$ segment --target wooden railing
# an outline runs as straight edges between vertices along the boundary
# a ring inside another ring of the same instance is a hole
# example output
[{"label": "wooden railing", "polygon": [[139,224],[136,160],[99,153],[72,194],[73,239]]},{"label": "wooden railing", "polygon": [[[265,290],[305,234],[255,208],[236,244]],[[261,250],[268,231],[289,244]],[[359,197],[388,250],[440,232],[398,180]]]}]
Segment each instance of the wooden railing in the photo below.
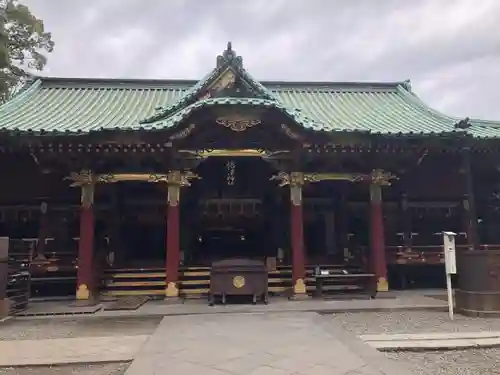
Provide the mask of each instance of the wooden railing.
[{"label": "wooden railing", "polygon": [[[411,247],[397,246],[387,246],[386,249],[387,263],[391,265],[437,265],[444,264],[444,254],[442,245],[416,245]],[[496,250],[500,250],[500,244],[482,244],[479,249],[488,250],[486,249]],[[470,249],[469,245],[456,245],[457,252],[458,252]]]}]

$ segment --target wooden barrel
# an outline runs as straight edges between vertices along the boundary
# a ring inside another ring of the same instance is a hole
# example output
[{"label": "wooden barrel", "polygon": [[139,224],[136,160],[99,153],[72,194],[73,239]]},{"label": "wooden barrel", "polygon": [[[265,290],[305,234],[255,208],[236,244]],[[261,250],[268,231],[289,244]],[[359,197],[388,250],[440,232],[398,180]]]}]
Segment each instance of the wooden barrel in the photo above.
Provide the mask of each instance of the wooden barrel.
[{"label": "wooden barrel", "polygon": [[456,308],[458,312],[464,315],[477,317],[500,316],[500,250],[467,250],[467,251],[457,251],[457,262],[458,288],[456,291]]}]

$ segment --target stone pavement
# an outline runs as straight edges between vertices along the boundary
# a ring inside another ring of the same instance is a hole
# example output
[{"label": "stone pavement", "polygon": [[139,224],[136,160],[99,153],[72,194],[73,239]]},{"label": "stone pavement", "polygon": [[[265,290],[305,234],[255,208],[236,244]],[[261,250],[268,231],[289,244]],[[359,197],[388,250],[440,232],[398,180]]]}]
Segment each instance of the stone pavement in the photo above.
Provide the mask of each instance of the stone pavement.
[{"label": "stone pavement", "polygon": [[133,360],[139,350],[144,344],[149,336],[145,335],[131,336],[93,337],[37,340],[0,341],[0,367],[45,365],[79,363],[118,362]]},{"label": "stone pavement", "polygon": [[410,374],[407,370],[335,325],[326,317],[313,313],[303,312],[299,313],[198,315],[165,317],[155,332],[142,348],[126,372],[126,375],[151,375],[158,374],[181,375],[293,375],[403,375]]}]

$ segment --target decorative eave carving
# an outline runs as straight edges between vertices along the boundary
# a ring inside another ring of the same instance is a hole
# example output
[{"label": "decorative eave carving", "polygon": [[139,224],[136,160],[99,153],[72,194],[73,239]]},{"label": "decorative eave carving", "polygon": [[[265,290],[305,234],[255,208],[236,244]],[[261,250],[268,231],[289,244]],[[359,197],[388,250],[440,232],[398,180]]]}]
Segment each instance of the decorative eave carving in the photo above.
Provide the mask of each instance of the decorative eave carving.
[{"label": "decorative eave carving", "polygon": [[229,67],[227,70],[223,72],[217,80],[207,88],[208,92],[214,91],[218,91],[230,88],[234,86],[236,82],[236,75]]},{"label": "decorative eave carving", "polygon": [[169,138],[171,141],[183,139],[189,136],[195,128],[197,126],[193,123],[191,123],[184,129],[177,133],[172,134]]},{"label": "decorative eave carving", "polygon": [[282,155],[290,152],[286,150],[278,151],[270,151],[259,149],[207,149],[205,150],[179,150],[179,152],[192,155],[196,158],[205,159],[211,157],[258,157],[266,159],[272,158],[278,155]]},{"label": "decorative eave carving", "polygon": [[68,180],[73,181],[70,186],[73,187],[96,184],[95,183],[97,182],[96,177],[90,170],[83,170],[79,172],[72,172],[69,176],[64,178],[64,180]]},{"label": "decorative eave carving", "polygon": [[288,185],[292,186],[303,185],[306,183],[313,183],[323,181],[348,181],[353,182],[362,181],[366,176],[366,175],[351,173],[313,173],[291,172],[290,174],[283,172],[279,172],[279,173],[271,177],[271,180],[279,181],[279,186],[284,186]]},{"label": "decorative eave carving", "polygon": [[83,171],[79,173],[70,173],[72,174],[64,179],[74,181],[70,186],[75,187],[89,185],[94,185],[100,183],[106,184],[130,181],[134,181],[154,183],[160,183],[173,184],[181,186],[190,186],[190,181],[194,179],[199,179],[199,176],[190,171],[181,172],[179,171],[174,171],[164,174],[138,173],[112,173],[95,175],[88,171]]},{"label": "decorative eave carving", "polygon": [[302,139],[302,136],[298,134],[293,131],[285,124],[281,124],[281,127],[284,133],[290,138],[295,140],[299,140]]},{"label": "decorative eave carving", "polygon": [[236,113],[219,117],[216,119],[216,123],[222,125],[227,128],[233,131],[238,132],[242,132],[259,124],[261,124],[261,119],[246,116]]},{"label": "decorative eave carving", "polygon": [[371,183],[375,185],[384,186],[389,186],[391,185],[391,181],[397,179],[397,177],[389,172],[386,172],[380,169],[377,169],[373,170],[369,177]]}]

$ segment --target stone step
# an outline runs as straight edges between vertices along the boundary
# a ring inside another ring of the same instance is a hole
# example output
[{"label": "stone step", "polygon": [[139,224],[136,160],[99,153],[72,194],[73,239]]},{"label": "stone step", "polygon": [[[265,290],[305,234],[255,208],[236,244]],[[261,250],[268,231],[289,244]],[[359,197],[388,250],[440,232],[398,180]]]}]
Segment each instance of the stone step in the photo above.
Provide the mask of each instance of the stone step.
[{"label": "stone step", "polygon": [[359,337],[369,345],[379,350],[384,351],[441,350],[459,349],[485,347],[500,347],[500,332],[446,332],[441,333],[398,334],[363,335]]}]

